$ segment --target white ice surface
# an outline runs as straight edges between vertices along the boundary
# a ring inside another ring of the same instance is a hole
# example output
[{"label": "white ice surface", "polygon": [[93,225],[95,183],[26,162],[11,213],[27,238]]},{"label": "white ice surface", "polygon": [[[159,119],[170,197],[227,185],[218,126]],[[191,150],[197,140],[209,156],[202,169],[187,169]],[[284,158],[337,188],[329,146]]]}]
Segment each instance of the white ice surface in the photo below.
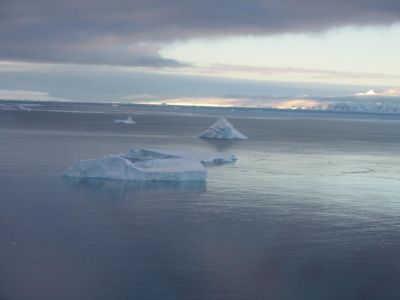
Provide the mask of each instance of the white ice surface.
[{"label": "white ice surface", "polygon": [[206,168],[199,162],[181,159],[155,159],[133,162],[123,156],[117,155],[109,155],[101,159],[97,159],[83,160],[76,162],[64,172],[64,176],[71,177],[90,178],[118,179],[123,180],[148,181],[205,181],[207,176]]},{"label": "white ice surface", "polygon": [[114,120],[114,123],[129,124],[136,124],[136,123],[132,118],[131,116],[128,116],[127,119],[118,119]]},{"label": "white ice surface", "polygon": [[225,118],[221,117],[220,117],[214,124],[198,136],[202,138],[217,139],[225,139],[229,140],[234,139],[248,139],[247,137],[235,129],[232,124],[228,122]]},{"label": "white ice surface", "polygon": [[131,149],[127,154],[109,155],[101,159],[93,159],[77,161],[64,172],[64,176],[70,177],[87,178],[98,178],[143,181],[205,181],[207,177],[207,172],[204,165],[215,165],[237,161],[234,154],[198,152],[187,152],[171,150],[145,149]]}]

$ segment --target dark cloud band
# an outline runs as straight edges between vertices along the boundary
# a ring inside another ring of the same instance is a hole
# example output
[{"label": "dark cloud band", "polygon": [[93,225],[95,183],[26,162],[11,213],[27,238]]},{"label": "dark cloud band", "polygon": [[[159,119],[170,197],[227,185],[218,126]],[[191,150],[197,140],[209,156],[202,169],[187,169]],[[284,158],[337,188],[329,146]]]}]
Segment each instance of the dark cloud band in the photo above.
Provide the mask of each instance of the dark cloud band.
[{"label": "dark cloud band", "polygon": [[20,60],[73,63],[107,64],[162,67],[180,66],[179,62],[163,59],[158,54],[159,47],[164,43],[174,40],[196,37],[218,36],[248,34],[254,35],[275,34],[287,32],[316,32],[335,27],[355,25],[380,25],[391,24],[400,20],[400,1],[396,0],[266,0],[97,0],[83,0],[79,1],[59,0],[1,0],[0,5],[0,60]]}]

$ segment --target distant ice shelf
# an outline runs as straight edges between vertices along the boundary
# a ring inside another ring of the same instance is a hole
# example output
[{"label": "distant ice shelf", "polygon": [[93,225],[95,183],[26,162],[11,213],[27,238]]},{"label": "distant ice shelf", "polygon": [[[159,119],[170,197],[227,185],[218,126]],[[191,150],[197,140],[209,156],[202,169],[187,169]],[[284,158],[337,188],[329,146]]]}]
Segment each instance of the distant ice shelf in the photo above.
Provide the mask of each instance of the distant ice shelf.
[{"label": "distant ice shelf", "polygon": [[95,159],[81,160],[76,162],[64,172],[64,176],[82,178],[117,179],[122,180],[145,181],[205,181],[207,177],[207,171],[204,165],[217,165],[236,161],[236,157],[232,154],[218,153],[204,153],[200,152],[194,153],[180,151],[148,149],[135,149],[131,148],[127,154],[108,155],[100,159]]},{"label": "distant ice shelf", "polygon": [[132,118],[131,116],[128,116],[127,119],[118,119],[114,120],[114,123],[129,124],[136,124],[136,123]]},{"label": "distant ice shelf", "polygon": [[248,139],[248,137],[247,137],[235,129],[232,124],[228,122],[225,118],[221,117],[219,117],[217,121],[211,126],[209,128],[199,135],[199,137],[203,138],[214,139],[223,139],[227,140],[240,139]]}]

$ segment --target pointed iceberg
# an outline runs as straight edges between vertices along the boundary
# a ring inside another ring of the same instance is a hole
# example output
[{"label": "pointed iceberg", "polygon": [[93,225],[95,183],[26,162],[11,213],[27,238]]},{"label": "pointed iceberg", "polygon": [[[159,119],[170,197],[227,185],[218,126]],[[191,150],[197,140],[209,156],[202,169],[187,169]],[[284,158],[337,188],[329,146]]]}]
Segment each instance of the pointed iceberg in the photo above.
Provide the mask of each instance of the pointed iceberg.
[{"label": "pointed iceberg", "polygon": [[219,117],[217,121],[210,127],[198,136],[202,138],[217,139],[225,139],[229,140],[234,139],[248,139],[247,137],[235,129],[232,124],[228,122],[225,118],[221,117]]}]

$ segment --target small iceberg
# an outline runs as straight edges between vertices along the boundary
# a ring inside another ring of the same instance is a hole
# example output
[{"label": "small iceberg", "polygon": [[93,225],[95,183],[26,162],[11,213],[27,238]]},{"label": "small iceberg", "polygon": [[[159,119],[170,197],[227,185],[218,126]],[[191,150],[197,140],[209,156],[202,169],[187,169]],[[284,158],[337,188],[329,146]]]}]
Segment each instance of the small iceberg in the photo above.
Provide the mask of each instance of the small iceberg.
[{"label": "small iceberg", "polygon": [[227,140],[240,139],[248,139],[248,137],[247,137],[235,129],[232,124],[228,122],[225,118],[221,117],[219,117],[217,121],[210,127],[198,136],[201,138],[214,139],[223,139]]},{"label": "small iceberg", "polygon": [[105,158],[97,159],[81,160],[76,162],[63,173],[67,177],[84,178],[112,179],[139,181],[162,181],[171,182],[194,181],[206,181],[207,175],[207,171],[204,165],[215,165],[232,162],[236,161],[236,157],[231,154],[217,153],[213,154],[209,153],[198,153],[194,154],[177,151],[167,150],[137,149],[132,149],[126,154],[107,155]]},{"label": "small iceberg", "polygon": [[114,123],[129,124],[136,124],[136,123],[132,118],[131,116],[128,116],[127,119],[118,119],[114,120]]}]

